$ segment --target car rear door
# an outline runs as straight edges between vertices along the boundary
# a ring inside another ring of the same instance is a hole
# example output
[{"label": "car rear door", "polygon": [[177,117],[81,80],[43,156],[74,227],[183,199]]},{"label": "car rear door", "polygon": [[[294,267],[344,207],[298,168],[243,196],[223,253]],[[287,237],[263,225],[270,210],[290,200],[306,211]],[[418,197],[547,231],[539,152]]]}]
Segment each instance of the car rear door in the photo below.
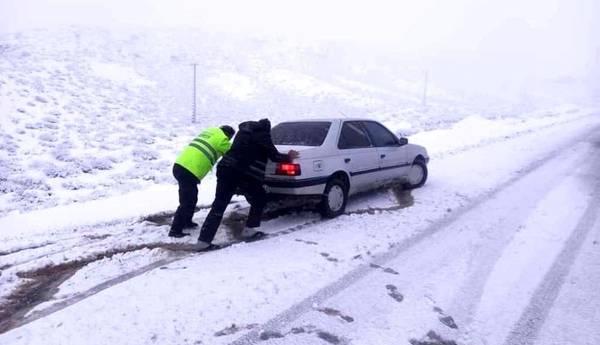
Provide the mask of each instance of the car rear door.
[{"label": "car rear door", "polygon": [[377,122],[373,121],[363,121],[364,127],[369,135],[371,141],[376,148],[378,153],[379,165],[380,170],[377,176],[378,182],[383,183],[387,183],[399,179],[406,174],[410,166],[408,154],[406,151],[406,146],[400,144],[396,136],[384,126]]},{"label": "car rear door", "polygon": [[379,156],[376,148],[372,144],[368,135],[363,125],[360,121],[344,121],[342,125],[338,142],[338,147],[342,159],[350,175],[351,185],[351,192],[356,192],[368,189],[376,186],[376,181],[374,184],[374,176],[379,170]]}]

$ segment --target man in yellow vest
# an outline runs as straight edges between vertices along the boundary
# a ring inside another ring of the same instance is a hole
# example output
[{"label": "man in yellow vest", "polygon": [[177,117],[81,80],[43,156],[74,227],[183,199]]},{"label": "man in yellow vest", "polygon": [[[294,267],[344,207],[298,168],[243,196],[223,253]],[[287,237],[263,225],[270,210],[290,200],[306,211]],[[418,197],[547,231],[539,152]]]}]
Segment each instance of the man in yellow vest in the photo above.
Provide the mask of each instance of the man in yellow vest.
[{"label": "man in yellow vest", "polygon": [[179,185],[179,206],[176,210],[169,234],[170,237],[180,238],[189,235],[189,233],[184,233],[183,229],[195,228],[199,225],[192,220],[198,199],[198,185],[202,179],[212,168],[220,157],[221,157],[231,148],[231,138],[235,135],[235,131],[231,126],[224,125],[220,127],[214,127],[206,129],[191,142],[181,153],[178,157],[173,167],[173,174]]}]

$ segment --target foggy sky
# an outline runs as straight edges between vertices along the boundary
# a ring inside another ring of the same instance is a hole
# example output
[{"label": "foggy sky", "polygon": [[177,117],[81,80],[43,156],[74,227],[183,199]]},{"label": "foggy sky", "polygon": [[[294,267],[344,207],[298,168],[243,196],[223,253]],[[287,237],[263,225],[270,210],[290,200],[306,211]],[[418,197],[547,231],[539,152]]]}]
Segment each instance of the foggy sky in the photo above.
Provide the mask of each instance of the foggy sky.
[{"label": "foggy sky", "polygon": [[267,0],[237,1],[129,0],[0,0],[0,33],[16,32],[33,28],[53,28],[68,25],[90,25],[117,29],[123,26],[135,26],[155,28],[187,28],[200,27],[211,30],[273,34],[305,40],[341,39],[375,49],[380,48],[432,63],[441,59],[456,60],[477,70],[488,70],[497,66],[510,66],[516,73],[530,77],[573,75],[580,76],[598,62],[600,27],[597,23],[600,16],[600,1],[594,0],[442,0],[398,1],[306,0],[301,1]]}]

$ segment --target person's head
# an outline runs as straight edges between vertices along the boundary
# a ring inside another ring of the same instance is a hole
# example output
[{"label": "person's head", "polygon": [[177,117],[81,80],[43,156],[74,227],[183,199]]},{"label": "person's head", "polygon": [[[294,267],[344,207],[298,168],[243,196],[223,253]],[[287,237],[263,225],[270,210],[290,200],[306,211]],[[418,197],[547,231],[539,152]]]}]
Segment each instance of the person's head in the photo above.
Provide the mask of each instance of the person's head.
[{"label": "person's head", "polygon": [[231,126],[227,125],[224,125],[220,127],[220,128],[229,139],[231,139],[234,135],[236,131]]},{"label": "person's head", "polygon": [[265,118],[258,121],[258,122],[261,126],[262,127],[268,131],[271,129],[271,124],[269,120]]}]

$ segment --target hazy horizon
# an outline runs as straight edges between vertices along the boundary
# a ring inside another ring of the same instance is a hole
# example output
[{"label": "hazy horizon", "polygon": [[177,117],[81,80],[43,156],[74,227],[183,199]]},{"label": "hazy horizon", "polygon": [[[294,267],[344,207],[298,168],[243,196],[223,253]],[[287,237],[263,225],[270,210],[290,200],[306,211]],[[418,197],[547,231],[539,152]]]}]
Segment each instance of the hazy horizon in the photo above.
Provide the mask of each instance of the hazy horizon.
[{"label": "hazy horizon", "polygon": [[57,28],[70,25],[91,26],[117,30],[121,28],[154,29],[199,29],[229,33],[278,36],[291,40],[322,42],[337,41],[372,51],[419,62],[423,70],[432,70],[437,77],[449,79],[456,83],[488,82],[492,78],[497,85],[525,83],[535,80],[585,79],[600,72],[600,27],[599,23],[600,3],[593,0],[567,0],[491,1],[461,0],[449,2],[428,0],[415,3],[408,1],[374,1],[369,3],[339,0],[320,2],[314,0],[287,2],[273,0],[208,2],[176,0],[168,2],[157,0],[134,0],[121,3],[114,0],[20,0],[4,0],[0,5],[0,33],[11,33],[38,28]]}]

